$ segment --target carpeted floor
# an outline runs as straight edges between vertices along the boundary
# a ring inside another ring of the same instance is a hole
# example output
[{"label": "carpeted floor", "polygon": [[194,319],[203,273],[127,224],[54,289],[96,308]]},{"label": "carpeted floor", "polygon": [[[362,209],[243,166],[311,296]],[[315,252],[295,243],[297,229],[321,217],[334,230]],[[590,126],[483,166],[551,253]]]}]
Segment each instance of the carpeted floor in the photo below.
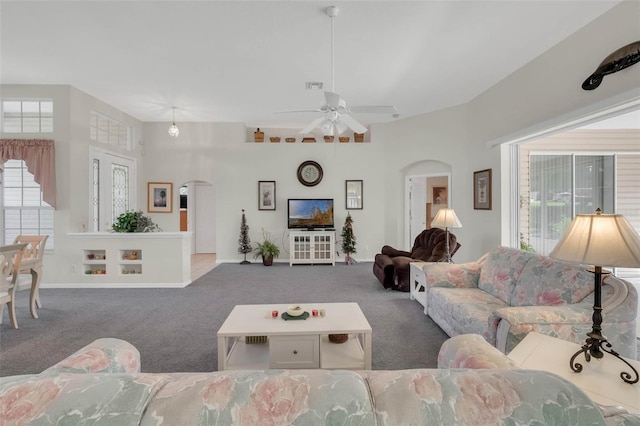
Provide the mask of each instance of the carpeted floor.
[{"label": "carpeted floor", "polygon": [[345,301],[358,303],[373,328],[372,356],[374,369],[394,369],[435,367],[438,349],[448,336],[423,313],[422,306],[408,298],[410,294],[385,290],[373,276],[371,262],[347,266],[343,264],[315,266],[303,265],[291,267],[280,262],[268,268],[254,262],[250,265],[222,264],[184,289],[41,289],[41,298],[44,305],[39,311],[40,320],[31,318],[27,304],[28,292],[20,292],[17,306],[19,330],[11,329],[6,308],[0,331],[0,376],[33,373],[38,373],[99,337],[115,337],[129,341],[141,351],[142,372],[177,372],[212,371],[217,369],[217,349],[216,332],[236,304],[335,302]]}]

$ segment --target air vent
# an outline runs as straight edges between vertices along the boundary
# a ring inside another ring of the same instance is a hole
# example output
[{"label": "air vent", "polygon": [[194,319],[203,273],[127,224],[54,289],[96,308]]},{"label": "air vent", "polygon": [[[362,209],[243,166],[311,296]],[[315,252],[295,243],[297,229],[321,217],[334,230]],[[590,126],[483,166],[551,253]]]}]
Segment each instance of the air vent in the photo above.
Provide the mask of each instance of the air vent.
[{"label": "air vent", "polygon": [[305,84],[305,88],[308,90],[319,90],[323,89],[323,83],[321,82],[306,82]]}]

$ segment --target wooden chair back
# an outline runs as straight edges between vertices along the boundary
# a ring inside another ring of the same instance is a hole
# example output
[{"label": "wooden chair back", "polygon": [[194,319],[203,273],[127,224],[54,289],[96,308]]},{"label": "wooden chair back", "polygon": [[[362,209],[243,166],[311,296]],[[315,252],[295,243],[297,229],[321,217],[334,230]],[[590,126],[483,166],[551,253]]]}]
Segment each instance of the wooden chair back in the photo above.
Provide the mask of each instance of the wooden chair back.
[{"label": "wooden chair back", "polygon": [[20,244],[25,243],[27,246],[24,251],[22,262],[21,272],[24,273],[30,272],[24,270],[36,267],[40,267],[42,264],[46,242],[49,236],[50,235],[19,235],[14,239],[14,244]]},{"label": "wooden chair back", "polygon": [[15,313],[15,297],[16,285],[18,278],[22,259],[26,243],[14,244],[0,247],[0,322],[1,324],[4,304],[9,304],[10,308],[9,314],[12,325],[16,330],[18,328]]}]

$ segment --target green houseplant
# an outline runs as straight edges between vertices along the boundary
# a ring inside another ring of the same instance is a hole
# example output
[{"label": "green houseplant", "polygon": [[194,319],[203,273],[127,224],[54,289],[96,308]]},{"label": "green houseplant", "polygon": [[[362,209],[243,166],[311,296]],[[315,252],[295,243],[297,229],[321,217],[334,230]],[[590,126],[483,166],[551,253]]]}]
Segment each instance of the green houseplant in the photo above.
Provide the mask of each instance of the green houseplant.
[{"label": "green houseplant", "polygon": [[127,233],[142,232],[157,232],[162,230],[159,226],[152,221],[149,217],[144,215],[142,211],[128,211],[118,216],[112,227],[113,232]]},{"label": "green houseplant", "polygon": [[277,258],[279,255],[279,249],[275,242],[271,240],[270,236],[263,232],[263,241],[257,243],[257,247],[254,251],[254,258],[261,256],[263,261],[263,265],[267,266],[271,266],[273,262],[273,257]]}]

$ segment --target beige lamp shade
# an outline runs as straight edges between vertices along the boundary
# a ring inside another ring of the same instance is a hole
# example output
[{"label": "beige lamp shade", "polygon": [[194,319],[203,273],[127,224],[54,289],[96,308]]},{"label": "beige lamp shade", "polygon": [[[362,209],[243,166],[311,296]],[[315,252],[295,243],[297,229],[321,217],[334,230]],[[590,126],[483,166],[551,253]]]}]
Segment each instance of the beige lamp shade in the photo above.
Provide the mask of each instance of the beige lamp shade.
[{"label": "beige lamp shade", "polygon": [[640,266],[640,237],[633,227],[621,214],[603,214],[597,213],[576,215],[563,237],[549,255],[553,258],[588,265],[636,268]]},{"label": "beige lamp shade", "polygon": [[431,227],[448,228],[459,228],[463,226],[457,217],[454,210],[448,208],[444,208],[439,210],[434,218],[431,223]]}]

